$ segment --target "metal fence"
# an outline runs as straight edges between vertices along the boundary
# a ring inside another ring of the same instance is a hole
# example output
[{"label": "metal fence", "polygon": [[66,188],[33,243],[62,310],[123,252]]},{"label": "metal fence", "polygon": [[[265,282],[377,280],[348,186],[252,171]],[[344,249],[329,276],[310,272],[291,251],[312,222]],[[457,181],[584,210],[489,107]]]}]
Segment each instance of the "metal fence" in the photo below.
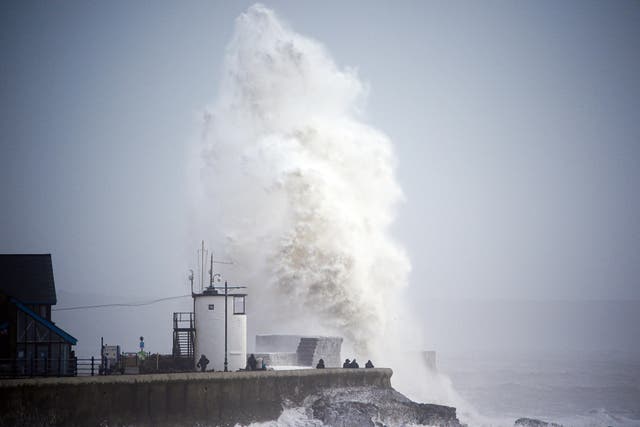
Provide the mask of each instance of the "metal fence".
[{"label": "metal fence", "polygon": [[99,358],[92,357],[90,358],[76,358],[75,369],[75,376],[87,376],[102,375],[104,371]]},{"label": "metal fence", "polygon": [[104,375],[104,371],[99,358],[92,357],[90,358],[54,359],[43,358],[21,359],[0,359],[0,379],[17,378],[42,377],[84,376]]},{"label": "metal fence", "polygon": [[61,359],[36,358],[28,359],[0,359],[0,379],[19,378],[46,377],[84,376],[91,376],[121,374],[131,374],[161,372],[184,372],[193,370],[193,363],[191,359],[156,355],[149,359],[148,355],[141,357],[139,353],[124,353],[117,363],[110,361],[105,358],[102,364],[100,357]]},{"label": "metal fence", "polygon": [[75,376],[77,372],[76,359],[30,358],[32,359],[0,359],[0,378],[14,378],[37,377],[48,377]]}]

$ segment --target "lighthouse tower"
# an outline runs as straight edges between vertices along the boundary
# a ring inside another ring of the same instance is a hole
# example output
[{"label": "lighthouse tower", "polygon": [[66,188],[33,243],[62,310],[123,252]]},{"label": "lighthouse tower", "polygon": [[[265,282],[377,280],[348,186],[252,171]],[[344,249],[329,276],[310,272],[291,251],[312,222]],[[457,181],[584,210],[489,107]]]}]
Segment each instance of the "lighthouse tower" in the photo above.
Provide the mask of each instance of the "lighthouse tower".
[{"label": "lighthouse tower", "polygon": [[229,287],[225,281],[225,286],[209,286],[203,289],[202,293],[193,293],[195,320],[195,361],[197,362],[203,353],[209,360],[208,369],[235,371],[246,366],[247,329],[246,308],[245,301],[247,294],[238,292],[240,287]]}]

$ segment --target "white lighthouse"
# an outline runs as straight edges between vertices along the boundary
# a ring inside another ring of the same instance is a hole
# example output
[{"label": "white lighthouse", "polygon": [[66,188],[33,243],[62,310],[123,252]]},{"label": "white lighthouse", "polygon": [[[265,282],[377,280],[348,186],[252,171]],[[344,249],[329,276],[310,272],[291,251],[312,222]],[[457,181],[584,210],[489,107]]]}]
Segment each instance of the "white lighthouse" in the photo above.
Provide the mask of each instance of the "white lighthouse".
[{"label": "white lighthouse", "polygon": [[225,281],[225,286],[216,287],[210,286],[206,288],[199,294],[193,293],[195,318],[195,362],[204,354],[209,360],[208,369],[235,371],[246,366],[247,329],[246,308],[246,294],[238,292],[239,287],[228,287]]}]

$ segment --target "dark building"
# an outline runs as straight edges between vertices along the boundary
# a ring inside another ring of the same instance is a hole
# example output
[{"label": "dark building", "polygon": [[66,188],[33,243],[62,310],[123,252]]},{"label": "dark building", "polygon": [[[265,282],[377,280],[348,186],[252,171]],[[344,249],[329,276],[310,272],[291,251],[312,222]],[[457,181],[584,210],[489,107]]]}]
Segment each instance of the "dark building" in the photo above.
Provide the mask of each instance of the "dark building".
[{"label": "dark building", "polygon": [[71,375],[75,374],[75,360],[71,347],[78,341],[51,321],[51,306],[57,303],[51,256],[51,254],[0,255],[0,376]]}]

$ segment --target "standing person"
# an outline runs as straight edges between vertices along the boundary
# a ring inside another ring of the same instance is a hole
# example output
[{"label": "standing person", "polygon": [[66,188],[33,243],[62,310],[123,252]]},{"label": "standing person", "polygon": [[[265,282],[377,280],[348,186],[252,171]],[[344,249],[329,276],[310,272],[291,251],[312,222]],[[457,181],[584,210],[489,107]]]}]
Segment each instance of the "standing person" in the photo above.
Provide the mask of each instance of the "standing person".
[{"label": "standing person", "polygon": [[319,369],[324,369],[325,367],[324,360],[321,358],[318,362],[316,368]]},{"label": "standing person", "polygon": [[257,361],[254,355],[255,354],[251,354],[248,359],[247,364],[249,368],[249,370],[255,371],[257,368]]},{"label": "standing person", "polygon": [[206,368],[207,364],[208,366],[209,361],[203,353],[196,366],[201,369],[201,372],[205,372]]},{"label": "standing person", "polygon": [[354,358],[350,365],[348,366],[351,368],[359,368],[359,364],[357,362],[355,358]]},{"label": "standing person", "polygon": [[374,366],[371,361],[372,360],[368,360],[366,364],[365,363],[365,368],[374,368]]},{"label": "standing person", "polygon": [[343,364],[343,368],[349,368],[350,366],[350,360],[347,358]]}]

